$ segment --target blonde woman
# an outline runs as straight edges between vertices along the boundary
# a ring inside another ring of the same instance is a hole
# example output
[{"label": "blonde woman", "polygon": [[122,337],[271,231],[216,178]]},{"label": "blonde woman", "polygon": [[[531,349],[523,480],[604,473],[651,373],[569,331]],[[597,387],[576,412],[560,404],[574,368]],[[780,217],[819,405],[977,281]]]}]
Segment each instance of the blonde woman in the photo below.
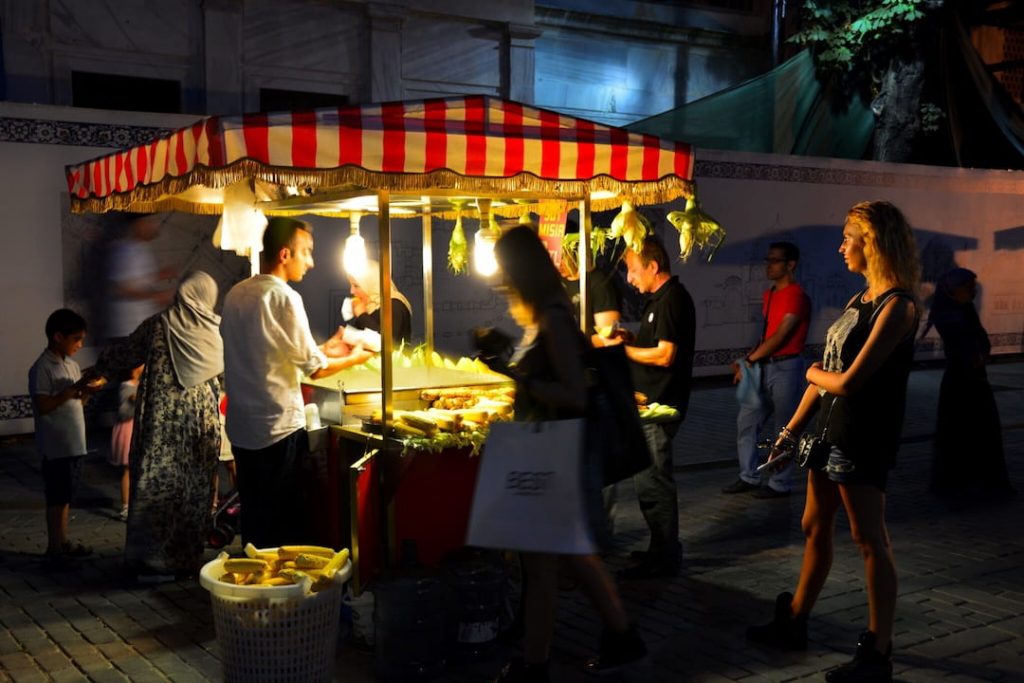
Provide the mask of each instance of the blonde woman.
[{"label": "blonde woman", "polygon": [[868,285],[851,299],[844,311],[828,330],[823,361],[813,364],[805,373],[809,384],[796,411],[779,436],[770,458],[782,463],[791,452],[794,439],[818,412],[816,431],[827,443],[820,458],[808,463],[808,484],[802,526],[807,540],[796,591],[777,596],[773,622],[748,629],[749,640],[785,650],[806,649],[807,620],[827,578],[832,562],[835,518],[840,505],[846,510],[853,539],[863,556],[868,600],[868,626],[860,637],[853,660],[826,673],[829,683],[892,680],[891,644],[897,589],[897,576],[884,515],[887,476],[895,461],[904,415],[906,386],[913,356],[913,342],[920,312],[914,296],[920,274],[913,232],[900,210],[888,202],[861,202],[848,211],[840,250],[849,271],[863,275]]}]

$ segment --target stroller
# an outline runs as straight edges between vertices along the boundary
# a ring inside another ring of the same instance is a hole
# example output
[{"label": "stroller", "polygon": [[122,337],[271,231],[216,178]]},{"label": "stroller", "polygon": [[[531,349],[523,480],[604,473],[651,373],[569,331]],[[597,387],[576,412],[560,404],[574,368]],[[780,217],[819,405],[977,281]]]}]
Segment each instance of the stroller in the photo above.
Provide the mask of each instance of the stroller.
[{"label": "stroller", "polygon": [[[216,504],[211,514],[210,525],[207,541],[208,545],[216,550],[231,544],[238,530],[240,521],[240,507],[239,496],[233,468],[233,458],[228,438],[225,431],[224,424],[227,402],[227,396],[223,395],[220,402],[221,442],[220,464],[231,474],[232,489],[226,496],[219,496]],[[215,475],[215,481],[219,481],[219,475]]]},{"label": "stroller", "polygon": [[210,528],[207,540],[208,545],[215,549],[219,549],[232,543],[238,530],[240,518],[240,510],[239,495],[237,490],[233,490],[229,495],[221,499],[211,515]]}]

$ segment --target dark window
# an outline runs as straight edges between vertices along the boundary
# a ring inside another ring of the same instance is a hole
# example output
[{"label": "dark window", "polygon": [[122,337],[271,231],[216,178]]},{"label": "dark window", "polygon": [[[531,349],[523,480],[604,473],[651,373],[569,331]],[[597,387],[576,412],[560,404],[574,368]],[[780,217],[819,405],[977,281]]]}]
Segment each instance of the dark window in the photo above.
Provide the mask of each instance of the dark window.
[{"label": "dark window", "polygon": [[688,0],[688,4],[702,6],[731,10],[741,12],[750,13],[754,11],[754,0]]},{"label": "dark window", "polygon": [[181,85],[179,81],[128,76],[83,72],[72,72],[72,90],[73,106],[103,109],[168,113],[181,113]]},{"label": "dark window", "polygon": [[264,113],[286,111],[294,111],[343,106],[350,103],[348,96],[328,93],[304,92],[265,88],[260,88],[260,111]]}]

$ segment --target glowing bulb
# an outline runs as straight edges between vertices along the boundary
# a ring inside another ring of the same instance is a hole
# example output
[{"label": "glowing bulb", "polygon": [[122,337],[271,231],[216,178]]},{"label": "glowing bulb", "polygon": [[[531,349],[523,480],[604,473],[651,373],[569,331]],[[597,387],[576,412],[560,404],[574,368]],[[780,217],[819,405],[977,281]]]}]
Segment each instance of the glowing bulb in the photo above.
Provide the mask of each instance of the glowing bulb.
[{"label": "glowing bulb", "polygon": [[361,214],[353,211],[350,216],[350,226],[351,232],[345,243],[342,260],[345,273],[351,278],[358,278],[365,274],[367,267],[367,257],[365,243],[359,232],[359,225]]},{"label": "glowing bulb", "polygon": [[489,230],[481,229],[476,232],[474,244],[474,266],[478,273],[486,277],[492,276],[497,272],[498,266],[494,252],[496,239],[494,235],[490,234]]},{"label": "glowing bulb", "polygon": [[474,246],[474,266],[478,273],[486,277],[494,275],[498,271],[498,266],[494,252],[496,242],[501,234],[501,229],[492,213],[488,219],[486,228],[482,225],[475,235]]}]

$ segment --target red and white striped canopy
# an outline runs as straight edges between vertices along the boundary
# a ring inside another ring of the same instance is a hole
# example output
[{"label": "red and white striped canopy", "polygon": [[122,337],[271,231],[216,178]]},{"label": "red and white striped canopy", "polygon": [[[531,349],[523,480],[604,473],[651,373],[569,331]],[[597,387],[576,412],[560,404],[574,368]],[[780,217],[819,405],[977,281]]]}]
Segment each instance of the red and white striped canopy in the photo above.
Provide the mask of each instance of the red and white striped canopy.
[{"label": "red and white striped canopy", "polygon": [[208,118],[149,143],[66,168],[73,210],[78,212],[183,210],[201,213],[219,213],[223,188],[247,177],[255,180],[258,198],[279,199],[298,192],[313,199],[329,191],[381,190],[429,194],[433,189],[487,196],[579,199],[597,192],[607,199],[594,202],[594,209],[616,207],[624,198],[639,204],[667,201],[692,194],[693,151],[689,145],[620,129],[497,98],[474,96],[321,109],[310,111]]}]

